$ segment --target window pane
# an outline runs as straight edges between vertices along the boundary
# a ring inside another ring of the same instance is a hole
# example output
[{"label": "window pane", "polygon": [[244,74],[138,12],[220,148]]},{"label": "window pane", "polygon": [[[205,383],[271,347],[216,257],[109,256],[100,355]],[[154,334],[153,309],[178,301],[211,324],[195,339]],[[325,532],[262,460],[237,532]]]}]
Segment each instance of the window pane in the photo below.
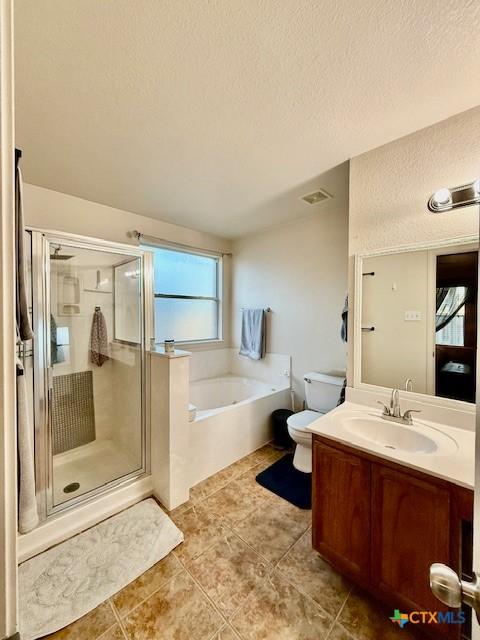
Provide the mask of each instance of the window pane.
[{"label": "window pane", "polygon": [[[436,345],[460,346],[464,346],[465,338],[465,306],[463,304],[446,326],[436,332]],[[437,326],[448,319],[451,314],[465,299],[467,288],[463,286],[449,288],[448,292],[436,313],[436,320]]]},{"label": "window pane", "polygon": [[218,338],[218,302],[208,300],[191,300],[155,298],[155,340],[158,344],[166,339],[173,339],[179,342],[184,341],[205,340]]},{"label": "window pane", "polygon": [[154,251],[154,289],[155,293],[196,296],[217,297],[217,272],[218,260],[211,257],[186,253],[156,247]]},{"label": "window pane", "polygon": [[464,346],[465,324],[465,318],[464,313],[465,307],[462,307],[452,320],[442,329],[437,332],[436,337],[436,345],[460,346]]}]

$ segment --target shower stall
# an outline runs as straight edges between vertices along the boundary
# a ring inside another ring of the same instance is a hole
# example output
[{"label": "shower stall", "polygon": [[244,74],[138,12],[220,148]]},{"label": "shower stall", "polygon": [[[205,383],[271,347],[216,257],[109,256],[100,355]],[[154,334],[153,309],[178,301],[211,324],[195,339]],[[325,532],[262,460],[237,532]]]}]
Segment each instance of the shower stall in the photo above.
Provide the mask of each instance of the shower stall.
[{"label": "shower stall", "polygon": [[35,337],[21,352],[27,377],[30,405],[30,422],[34,425],[35,445],[35,473],[37,504],[41,522],[122,484],[131,482],[147,472],[146,438],[147,434],[145,398],[146,382],[145,349],[145,266],[149,259],[148,253],[138,248],[64,234],[28,229],[25,238],[29,263],[27,282],[31,295],[31,311]]}]

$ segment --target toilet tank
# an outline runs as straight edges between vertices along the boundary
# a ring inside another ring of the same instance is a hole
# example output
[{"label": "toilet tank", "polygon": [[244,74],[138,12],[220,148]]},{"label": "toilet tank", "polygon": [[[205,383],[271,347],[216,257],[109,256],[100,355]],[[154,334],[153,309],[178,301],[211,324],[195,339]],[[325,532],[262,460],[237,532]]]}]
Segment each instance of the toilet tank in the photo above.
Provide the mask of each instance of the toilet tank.
[{"label": "toilet tank", "polygon": [[316,372],[312,372],[304,374],[305,394],[307,408],[319,412],[325,413],[336,407],[344,381],[344,377],[334,376]]}]

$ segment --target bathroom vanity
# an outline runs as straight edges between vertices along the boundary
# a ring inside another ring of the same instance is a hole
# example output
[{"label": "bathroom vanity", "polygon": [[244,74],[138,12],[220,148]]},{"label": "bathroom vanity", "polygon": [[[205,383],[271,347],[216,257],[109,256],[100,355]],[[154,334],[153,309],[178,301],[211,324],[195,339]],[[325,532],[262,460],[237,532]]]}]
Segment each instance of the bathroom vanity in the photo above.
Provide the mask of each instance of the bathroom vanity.
[{"label": "bathroom vanity", "polygon": [[[448,610],[432,594],[429,584],[429,571],[431,563],[442,562],[467,576],[471,567],[471,525],[473,518],[473,432],[418,421],[409,427],[383,421],[378,410],[348,402],[312,424],[313,443],[313,547],[340,572],[384,602],[392,611],[444,611]],[[419,625],[416,629],[409,623],[409,631],[419,631],[429,637],[460,638],[460,624]]]}]

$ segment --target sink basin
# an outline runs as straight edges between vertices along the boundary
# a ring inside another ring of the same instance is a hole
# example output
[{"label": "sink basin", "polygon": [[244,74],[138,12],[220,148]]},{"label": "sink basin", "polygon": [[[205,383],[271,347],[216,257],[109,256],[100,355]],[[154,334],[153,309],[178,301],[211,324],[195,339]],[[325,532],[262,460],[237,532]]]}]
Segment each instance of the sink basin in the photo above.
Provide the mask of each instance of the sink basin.
[{"label": "sink basin", "polygon": [[387,450],[421,454],[431,454],[435,453],[448,454],[454,453],[458,447],[454,439],[438,430],[427,426],[422,423],[416,423],[412,426],[405,426],[373,416],[349,416],[342,420],[343,428],[358,439],[366,440],[370,443]]}]

